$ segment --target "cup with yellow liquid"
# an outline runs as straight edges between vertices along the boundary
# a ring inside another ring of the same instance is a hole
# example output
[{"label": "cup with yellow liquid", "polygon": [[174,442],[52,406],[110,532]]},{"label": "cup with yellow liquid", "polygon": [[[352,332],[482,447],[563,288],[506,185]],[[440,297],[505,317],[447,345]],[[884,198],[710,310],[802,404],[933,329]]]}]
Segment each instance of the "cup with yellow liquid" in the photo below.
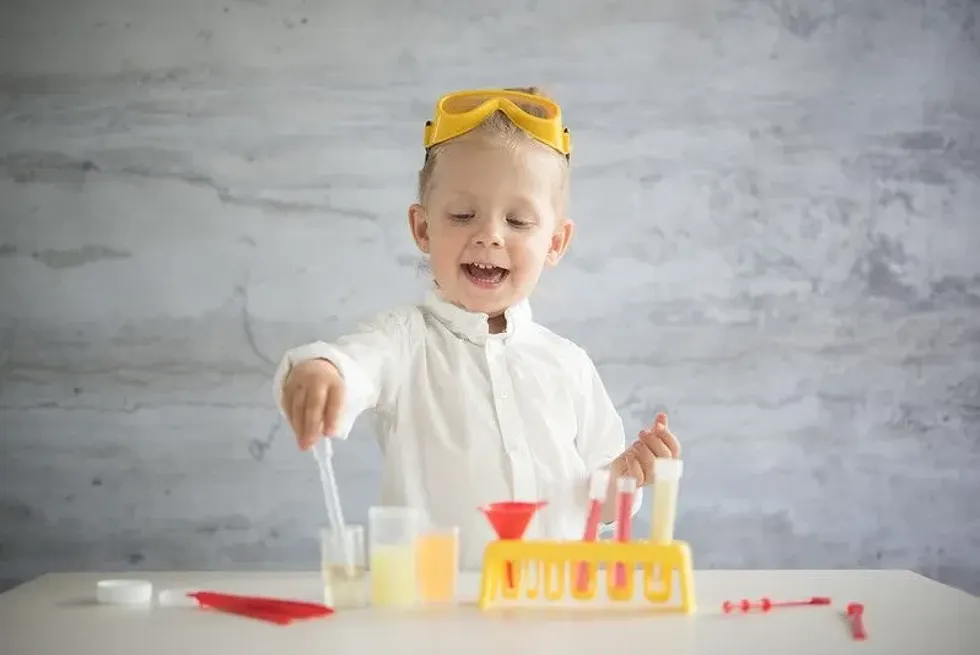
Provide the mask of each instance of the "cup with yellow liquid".
[{"label": "cup with yellow liquid", "polygon": [[459,530],[456,526],[450,527],[428,526],[420,532],[417,542],[417,567],[419,599],[424,604],[448,604],[455,601],[457,588],[459,548]]},{"label": "cup with yellow liquid", "polygon": [[371,604],[377,607],[403,608],[415,606],[418,602],[418,554],[419,516],[418,510],[408,507],[388,507],[377,506],[369,508],[369,557]]}]

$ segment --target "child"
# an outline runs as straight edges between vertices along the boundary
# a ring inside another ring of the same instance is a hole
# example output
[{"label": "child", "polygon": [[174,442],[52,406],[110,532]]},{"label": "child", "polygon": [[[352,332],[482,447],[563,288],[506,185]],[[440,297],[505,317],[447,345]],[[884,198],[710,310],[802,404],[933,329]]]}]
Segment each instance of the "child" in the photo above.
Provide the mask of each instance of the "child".
[{"label": "child", "polygon": [[[574,228],[566,213],[571,137],[563,125],[559,106],[532,88],[454,92],[441,98],[424,132],[425,161],[419,176],[418,202],[408,209],[409,227],[419,249],[427,255],[435,286],[424,302],[381,314],[331,343],[316,342],[287,351],[273,380],[277,404],[291,425],[303,450],[323,435],[346,438],[356,417],[373,409],[382,452],[382,504],[415,506],[430,524],[460,526],[460,565],[467,569],[480,568],[485,544],[495,536],[477,507],[500,500],[547,500],[549,505],[532,524],[529,538],[581,539],[588,502],[588,482],[591,472],[608,466],[612,473],[611,494],[618,476],[632,475],[640,487],[650,483],[654,457],[679,457],[680,447],[663,414],[627,448],[623,425],[587,353],[533,321],[528,300],[545,266],[556,266],[568,247]],[[612,523],[615,507],[608,496],[602,520]],[[643,498],[638,490],[633,513]]]}]

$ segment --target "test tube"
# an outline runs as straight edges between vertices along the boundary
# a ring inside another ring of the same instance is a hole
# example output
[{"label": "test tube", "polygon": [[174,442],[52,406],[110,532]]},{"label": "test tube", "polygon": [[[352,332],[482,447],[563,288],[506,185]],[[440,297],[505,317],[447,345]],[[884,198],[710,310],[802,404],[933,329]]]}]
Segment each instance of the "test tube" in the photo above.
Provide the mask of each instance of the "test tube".
[{"label": "test tube", "polygon": [[[582,541],[593,542],[597,540],[599,525],[601,521],[602,507],[609,491],[609,483],[611,475],[609,469],[600,469],[592,474],[589,492],[590,502]],[[588,587],[589,563],[584,561],[579,563],[577,578],[577,589],[583,593]]]},{"label": "test tube", "polygon": [[654,463],[654,470],[653,495],[651,525],[651,542],[664,544],[673,542],[676,517],[676,510],[679,487],[679,482],[683,472],[683,460],[664,458],[655,458]]},{"label": "test tube", "polygon": [[[623,476],[617,482],[616,513],[616,542],[628,542],[631,537],[632,504],[637,487],[636,479],[630,476]],[[626,563],[620,562],[615,565],[616,587],[622,587],[626,585],[627,575],[627,568]]]},{"label": "test tube", "polygon": [[416,509],[408,507],[376,507],[369,508],[369,527],[371,598],[373,605],[383,607],[404,607],[416,604],[418,597],[417,551],[417,540],[419,529],[419,514]]}]

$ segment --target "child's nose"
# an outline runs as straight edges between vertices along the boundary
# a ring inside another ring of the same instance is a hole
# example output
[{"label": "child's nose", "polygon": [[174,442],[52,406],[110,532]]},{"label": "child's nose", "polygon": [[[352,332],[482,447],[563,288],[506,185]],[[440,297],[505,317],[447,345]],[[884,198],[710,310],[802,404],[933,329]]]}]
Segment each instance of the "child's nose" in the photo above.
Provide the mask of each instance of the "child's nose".
[{"label": "child's nose", "polygon": [[474,235],[473,241],[475,245],[486,247],[498,247],[503,245],[503,237],[499,227],[495,221],[482,221]]}]

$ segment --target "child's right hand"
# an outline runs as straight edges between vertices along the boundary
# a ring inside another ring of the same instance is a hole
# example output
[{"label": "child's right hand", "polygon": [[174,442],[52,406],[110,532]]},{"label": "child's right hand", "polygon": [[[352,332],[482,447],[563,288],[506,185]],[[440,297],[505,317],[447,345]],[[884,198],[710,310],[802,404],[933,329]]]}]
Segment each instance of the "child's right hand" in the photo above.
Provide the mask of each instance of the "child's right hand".
[{"label": "child's right hand", "polygon": [[336,433],[336,425],[342,411],[345,399],[345,384],[337,368],[325,359],[313,359],[296,364],[289,373],[283,388],[282,405],[285,413],[296,435],[298,444],[302,450],[308,450],[315,442],[317,438],[324,435],[331,436]]}]

